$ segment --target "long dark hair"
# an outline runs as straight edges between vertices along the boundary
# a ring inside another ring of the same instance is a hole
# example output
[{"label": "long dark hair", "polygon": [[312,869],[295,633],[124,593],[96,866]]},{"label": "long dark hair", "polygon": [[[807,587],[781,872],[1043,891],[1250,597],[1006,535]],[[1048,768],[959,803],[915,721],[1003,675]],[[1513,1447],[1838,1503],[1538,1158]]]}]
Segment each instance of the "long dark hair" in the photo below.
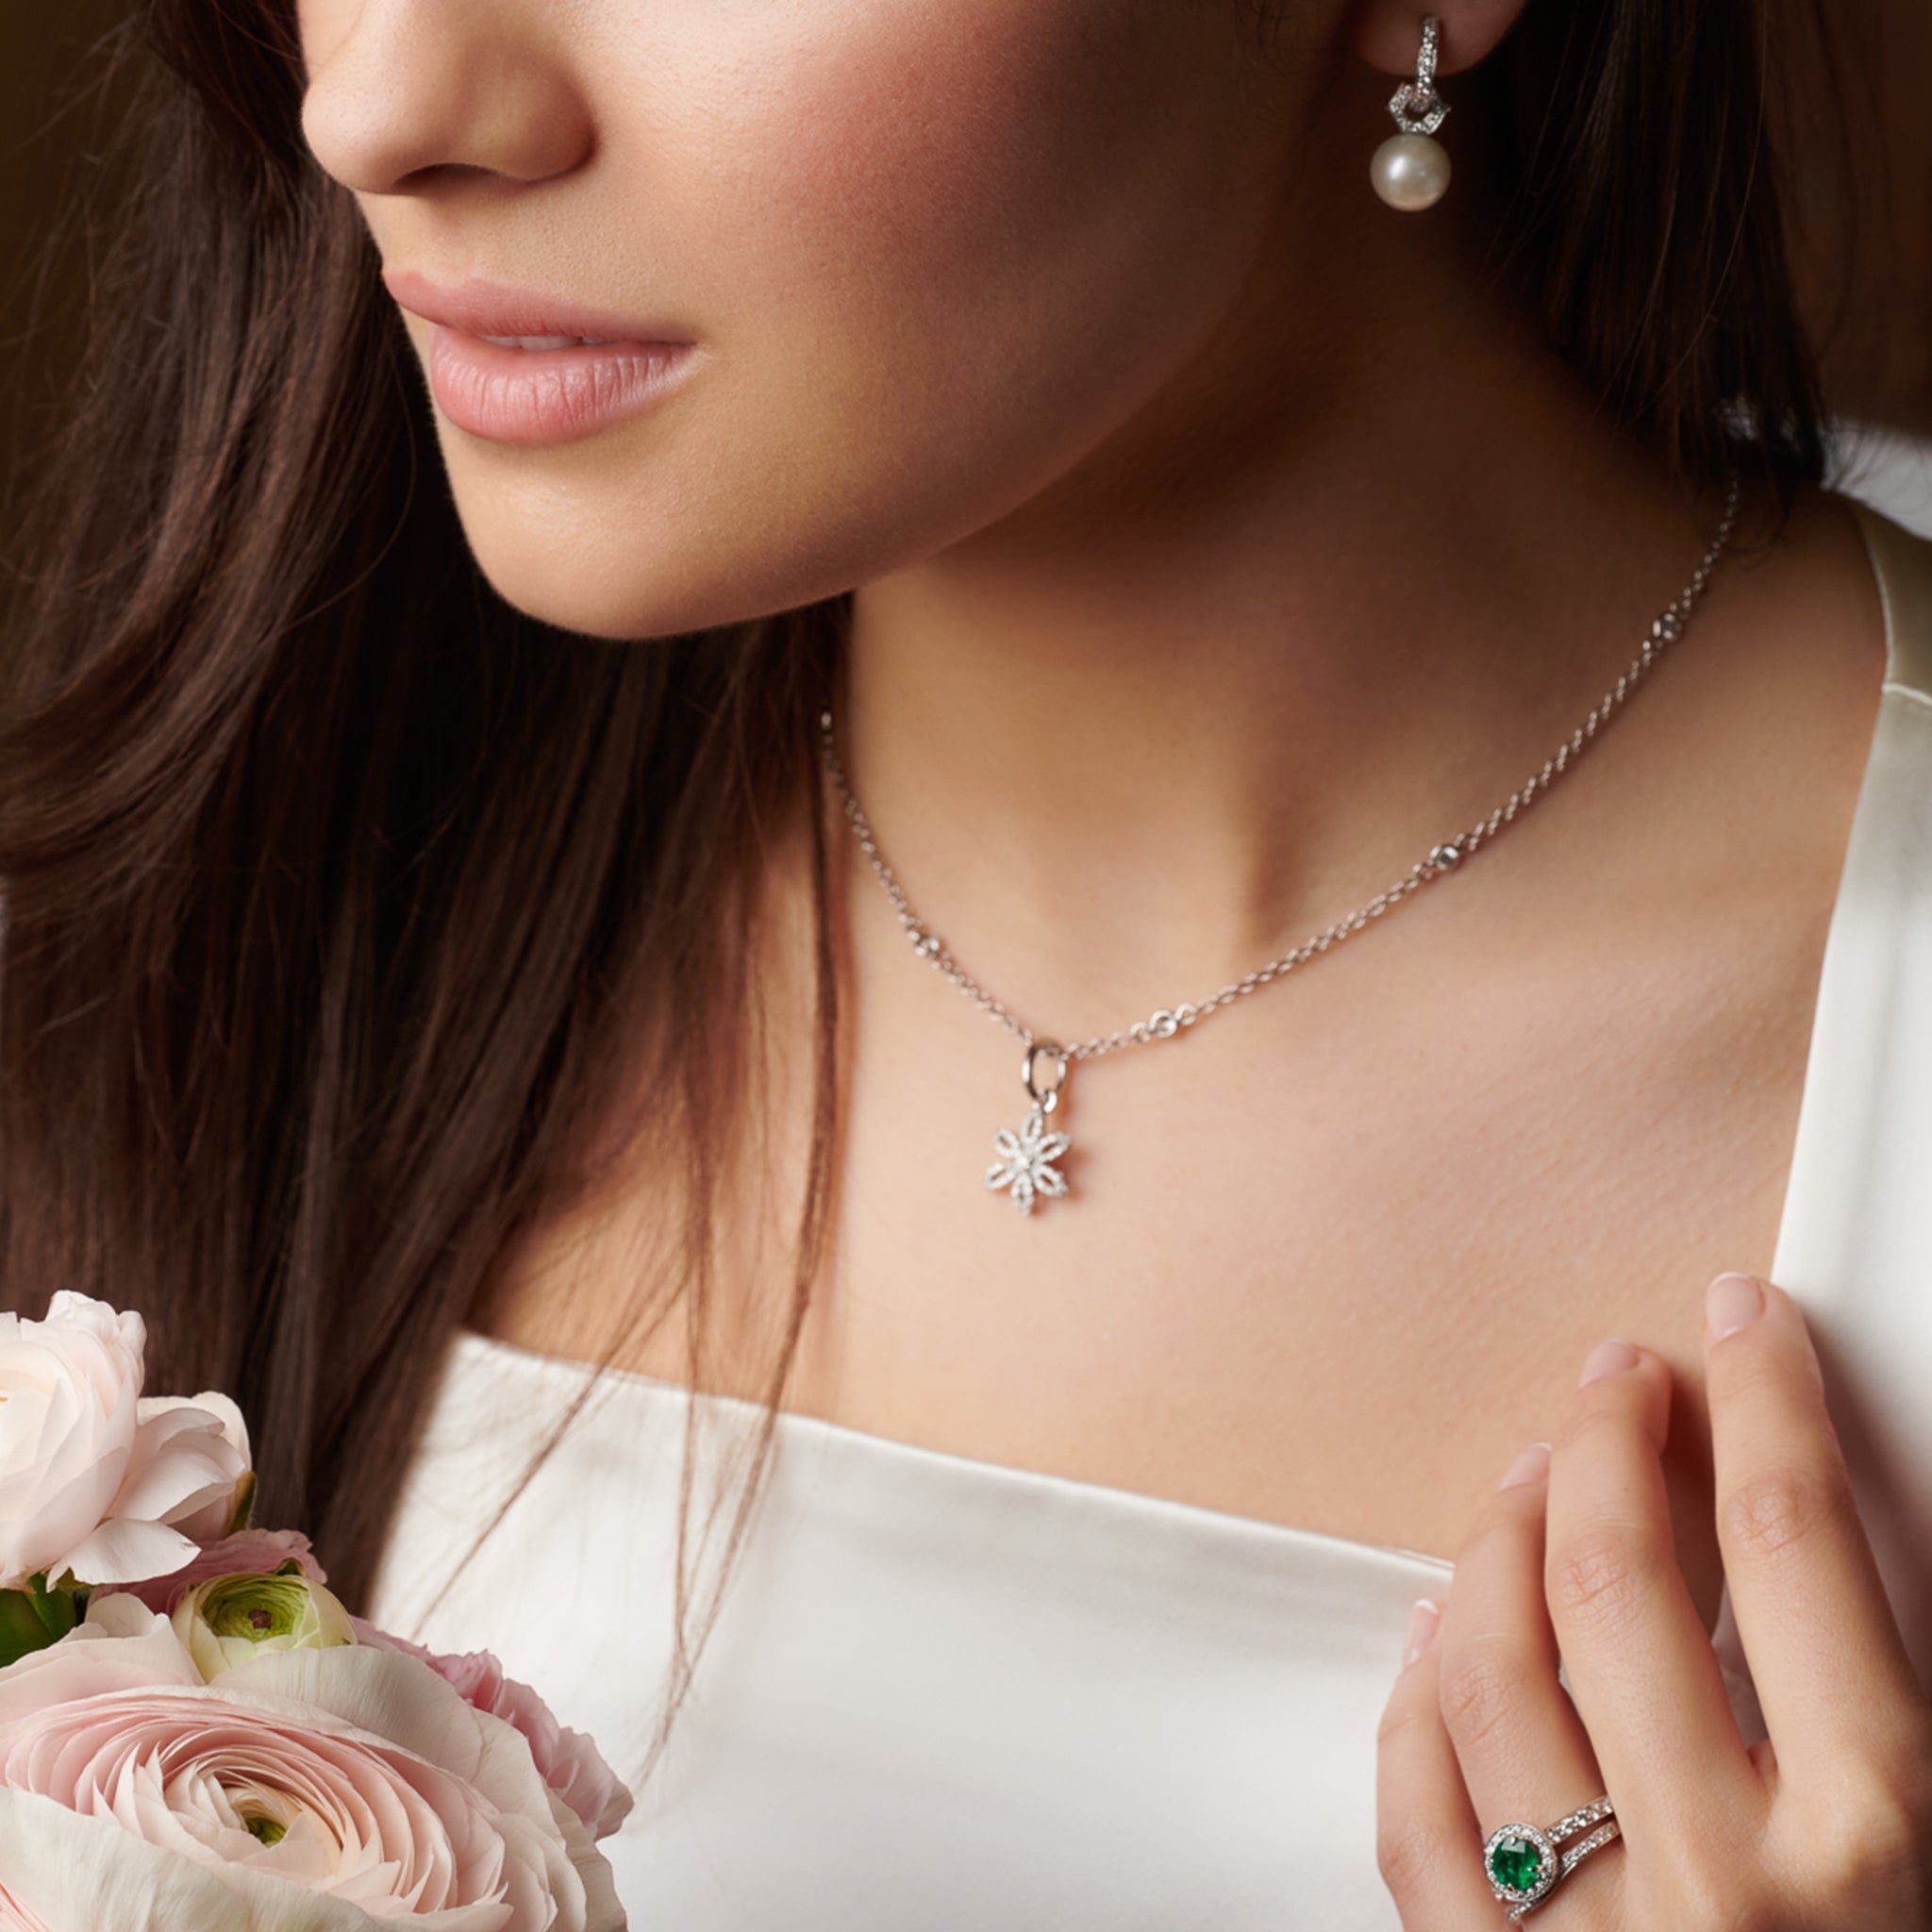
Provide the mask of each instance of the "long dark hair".
[{"label": "long dark hair", "polygon": [[[839,674],[843,601],[641,648],[560,637],[491,596],[466,551],[359,216],[301,142],[299,57],[288,6],[149,0],[130,129],[132,192],[94,289],[95,347],[57,475],[42,479],[1,670],[0,870],[9,908],[0,985],[0,1305],[32,1312],[59,1286],[144,1309],[155,1330],[157,1387],[228,1389],[254,1417],[266,1520],[309,1528],[351,1600],[366,1591],[442,1348],[516,1236],[590,1188],[627,1092],[654,1097],[625,1130],[657,1137],[683,1167],[679,1250],[639,1321],[681,1309],[705,1333],[717,1158],[755,1081],[744,973],[760,841],[780,822],[810,826],[817,943],[817,1098],[790,1309],[764,1397],[782,1401],[823,1237],[837,1105],[825,808],[815,775],[812,728]],[[1514,193],[1496,257],[1564,355],[1621,420],[1706,482],[1735,461],[1775,480],[1781,502],[1823,469],[1812,358],[1797,317],[1761,104],[1763,25],[1756,0],[1570,0],[1531,9],[1494,65],[1518,111]],[[726,1548],[738,1548],[773,1434],[768,1413]]]}]

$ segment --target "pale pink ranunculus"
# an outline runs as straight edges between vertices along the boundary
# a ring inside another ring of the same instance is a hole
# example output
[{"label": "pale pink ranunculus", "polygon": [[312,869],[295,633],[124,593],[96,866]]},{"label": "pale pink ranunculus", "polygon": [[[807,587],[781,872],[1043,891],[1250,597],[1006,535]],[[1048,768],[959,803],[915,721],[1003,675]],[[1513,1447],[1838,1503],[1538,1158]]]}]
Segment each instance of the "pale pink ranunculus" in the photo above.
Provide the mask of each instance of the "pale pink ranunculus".
[{"label": "pale pink ranunculus", "polygon": [[28,1914],[24,1907],[9,1895],[4,1883],[0,1883],[0,1932],[54,1932],[42,1921]]},{"label": "pale pink ranunculus", "polygon": [[80,1628],[0,1673],[0,1871],[18,1911],[55,1932],[623,1932],[625,1922],[606,1864],[580,1821],[543,1783],[521,1737],[507,1724],[474,1708],[420,1658],[358,1644],[263,1656],[205,1685],[167,1621],[126,1594],[96,1595]]},{"label": "pale pink ranunculus", "polygon": [[197,1546],[195,1532],[222,1519],[214,1534],[224,1533],[248,1466],[247,1438],[238,1410],[224,1396],[142,1401],[145,1329],[141,1316],[63,1290],[41,1322],[0,1314],[0,1588],[18,1589],[38,1574],[57,1585],[69,1572],[87,1586],[159,1576],[190,1561]]},{"label": "pale pink ranunculus", "polygon": [[440,1654],[380,1630],[361,1618],[353,1620],[359,1643],[410,1655],[427,1663],[474,1707],[511,1724],[526,1740],[540,1774],[583,1822],[596,1840],[618,1830],[634,1807],[635,1798],[588,1736],[560,1724],[544,1700],[531,1686],[507,1676],[492,1653]]},{"label": "pale pink ranunculus", "polygon": [[189,1590],[218,1576],[246,1574],[271,1574],[291,1559],[311,1583],[326,1584],[326,1574],[312,1555],[308,1539],[299,1532],[248,1529],[202,1547],[184,1567],[159,1577],[118,1584],[117,1591],[135,1595],[150,1608],[170,1615]]}]

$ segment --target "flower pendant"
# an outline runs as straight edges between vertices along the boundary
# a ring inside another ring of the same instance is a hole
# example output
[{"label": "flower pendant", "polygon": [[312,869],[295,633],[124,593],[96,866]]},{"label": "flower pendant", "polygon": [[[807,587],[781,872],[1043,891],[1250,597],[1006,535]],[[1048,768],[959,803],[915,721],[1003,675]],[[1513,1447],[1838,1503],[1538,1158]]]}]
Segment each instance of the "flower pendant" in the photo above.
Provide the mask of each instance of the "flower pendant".
[{"label": "flower pendant", "polygon": [[1071,1143],[1067,1133],[1046,1131],[1046,1109],[1036,1104],[1019,1133],[1001,1127],[994,1136],[996,1152],[1002,1157],[985,1170],[984,1186],[991,1191],[1010,1187],[1013,1203],[1022,1214],[1031,1215],[1040,1195],[1062,1196],[1067,1192],[1067,1178],[1051,1163],[1068,1151]]}]

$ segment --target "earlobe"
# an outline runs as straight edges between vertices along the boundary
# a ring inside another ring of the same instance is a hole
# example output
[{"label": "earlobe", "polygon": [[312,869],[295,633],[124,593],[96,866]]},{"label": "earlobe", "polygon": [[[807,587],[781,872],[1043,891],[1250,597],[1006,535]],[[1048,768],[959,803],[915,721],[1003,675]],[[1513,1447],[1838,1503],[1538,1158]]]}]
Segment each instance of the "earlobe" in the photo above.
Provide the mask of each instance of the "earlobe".
[{"label": "earlobe", "polygon": [[1355,52],[1373,68],[1394,76],[1413,75],[1424,13],[1434,13],[1441,23],[1439,71],[1447,75],[1478,64],[1493,51],[1524,10],[1527,0],[1356,0],[1348,36]]}]

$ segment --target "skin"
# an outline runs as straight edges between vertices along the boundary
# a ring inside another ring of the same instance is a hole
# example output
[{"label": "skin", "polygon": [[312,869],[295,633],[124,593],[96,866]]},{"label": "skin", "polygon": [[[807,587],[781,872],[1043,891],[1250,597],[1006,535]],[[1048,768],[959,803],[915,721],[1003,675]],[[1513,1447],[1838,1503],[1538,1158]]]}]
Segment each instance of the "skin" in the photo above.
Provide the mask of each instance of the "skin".
[{"label": "skin", "polygon": [[[438,425],[465,530],[501,593],[563,627],[639,641],[856,591],[843,756],[911,894],[975,974],[1042,1031],[1078,1039],[1213,990],[1343,916],[1522,785],[1609,688],[1704,548],[1717,510],[1610,425],[1481,266],[1497,192],[1483,60],[1514,18],[1511,0],[1444,0],[1451,194],[1424,216],[1394,215],[1366,185],[1394,75],[1413,72],[1415,15],[1383,0],[1307,0],[1268,50],[1220,0],[955,0],[941,30],[914,0],[303,0],[308,134],[321,163],[356,192],[386,264],[454,280],[471,273],[680,325],[703,358],[664,407],[583,443],[508,450]],[[1168,1045],[1083,1066],[1064,1109],[1075,1194],[1025,1224],[977,1187],[994,1126],[1019,1122],[1018,1052],[908,949],[887,903],[847,845],[834,885],[846,1055],[833,1239],[787,1405],[879,1435],[1374,1543],[1453,1553],[1509,1450],[1566,1419],[1577,1356],[1606,1327],[1645,1337],[1675,1417],[1658,1478],[1686,1599],[1707,1628],[1722,1583],[1698,1298],[1716,1269],[1768,1271],[1788,1173],[1823,945],[1878,698],[1884,635],[1870,567],[1842,504],[1807,497],[1780,543],[1726,564],[1669,662],[1571,773],[1488,852],[1317,965]],[[727,1167],[722,1345],[699,1379],[755,1394],[781,1307],[811,1037],[802,836],[774,833],[757,965],[770,1056],[754,1144]],[[625,1335],[623,1318],[677,1185],[675,1164],[638,1150],[604,1191],[507,1254],[478,1323],[525,1344],[682,1378],[679,1338]],[[1418,1890],[1412,1924],[1451,1923]]]},{"label": "skin", "polygon": [[[1548,1896],[1565,1927],[1765,1927],[1765,1932],[1851,1932],[1851,1928],[1932,1925],[1932,1722],[1859,1522],[1844,1460],[1823,1399],[1823,1376],[1798,1307],[1781,1289],[1736,1275],[1712,1281],[1705,1334],[1718,1479],[1718,1522],[1734,1608],[1769,1735],[1747,1749],[1674,1555],[1659,1453],[1668,1438],[1670,1369],[1651,1351],[1612,1341],[1587,1357],[1569,1417],[1554,1444],[1535,1444],[1509,1471],[1458,1555],[1454,1586],[1439,1615],[1424,1599],[1378,1733],[1379,1862],[1409,1932],[1472,1932],[1498,1924],[1500,1910],[1476,1856],[1488,1826],[1543,1824],[1608,1790],[1622,1840],[1590,1856]],[[1515,1819],[1523,1791],[1550,1793],[1549,1818]]]}]

